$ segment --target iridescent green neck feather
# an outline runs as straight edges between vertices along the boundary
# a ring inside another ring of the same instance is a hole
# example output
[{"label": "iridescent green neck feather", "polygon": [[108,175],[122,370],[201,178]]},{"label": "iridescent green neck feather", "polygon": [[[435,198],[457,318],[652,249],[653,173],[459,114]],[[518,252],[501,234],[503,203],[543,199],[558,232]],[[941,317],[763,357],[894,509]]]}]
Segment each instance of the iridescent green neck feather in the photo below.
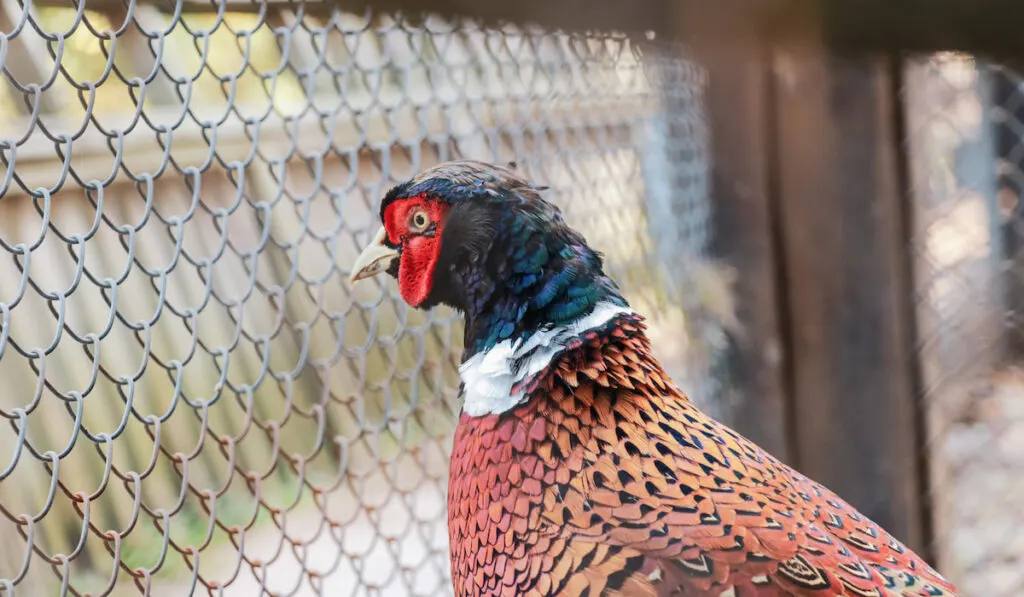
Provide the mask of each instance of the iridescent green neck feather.
[{"label": "iridescent green neck feather", "polygon": [[599,303],[628,307],[616,285],[603,271],[601,256],[589,247],[583,237],[565,223],[558,208],[540,197],[540,189],[531,185],[508,170],[485,165],[467,175],[464,161],[458,173],[433,172],[430,178],[411,181],[392,190],[385,199],[383,208],[397,198],[423,195],[437,197],[453,206],[447,217],[438,265],[435,271],[434,290],[425,307],[442,302],[463,311],[466,319],[465,344],[467,359],[504,341],[525,341],[540,330],[569,326],[591,313]]}]

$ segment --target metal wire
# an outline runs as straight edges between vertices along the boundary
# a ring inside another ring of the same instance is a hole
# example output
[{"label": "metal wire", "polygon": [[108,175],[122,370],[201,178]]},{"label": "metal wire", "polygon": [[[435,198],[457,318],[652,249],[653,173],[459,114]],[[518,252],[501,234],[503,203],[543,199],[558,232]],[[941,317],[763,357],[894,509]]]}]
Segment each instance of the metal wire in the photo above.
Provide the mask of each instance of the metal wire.
[{"label": "metal wire", "polygon": [[1024,376],[1021,366],[1021,251],[1022,212],[1019,206],[1022,176],[1022,125],[1020,110],[1024,96],[1020,75],[999,65],[988,64],[963,55],[941,54],[908,62],[905,94],[914,203],[914,232],[911,247],[914,260],[920,360],[923,370],[933,528],[938,565],[966,595],[1006,597],[1024,592],[1024,537],[1020,505],[1024,500],[1024,486],[1017,471],[1024,465]]},{"label": "metal wire", "polygon": [[233,13],[225,0],[198,14],[132,2],[55,8],[4,0],[0,6],[0,238],[0,276],[0,416],[8,422],[0,438],[0,595],[441,595],[449,593],[445,503],[450,436],[459,408],[460,319],[452,311],[409,311],[386,280],[350,290],[347,267],[374,229],[378,202],[388,187],[432,163],[460,156],[515,162],[527,175],[549,186],[569,218],[600,249],[637,309],[648,315],[663,358],[676,376],[700,383],[710,362],[687,332],[701,309],[679,289],[680,264],[701,258],[707,239],[706,136],[701,109],[702,73],[675,48],[616,35],[581,35],[387,14],[348,14],[335,6],[259,3],[257,12]]}]

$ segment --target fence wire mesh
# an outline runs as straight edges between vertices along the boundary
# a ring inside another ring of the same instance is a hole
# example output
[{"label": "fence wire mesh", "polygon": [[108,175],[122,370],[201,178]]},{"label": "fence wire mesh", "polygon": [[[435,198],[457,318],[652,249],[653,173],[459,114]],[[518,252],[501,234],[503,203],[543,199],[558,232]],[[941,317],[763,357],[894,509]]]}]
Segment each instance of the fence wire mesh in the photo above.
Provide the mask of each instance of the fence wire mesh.
[{"label": "fence wire mesh", "polygon": [[531,178],[548,185],[571,221],[600,249],[637,309],[649,316],[660,355],[681,383],[711,397],[710,354],[699,347],[722,342],[704,298],[680,290],[679,273],[701,271],[708,216],[701,72],[676,49],[614,35],[580,35],[427,17],[346,13],[336,6],[259,3],[257,12],[236,13],[225,0],[200,13],[135,2],[52,7],[2,0],[0,10],[0,274],[0,414],[6,421],[0,437],[0,595],[441,595],[449,593],[445,503],[450,435],[459,408],[460,319],[452,311],[409,311],[388,281],[349,289],[346,268],[375,229],[376,206],[389,186],[436,162],[461,156],[516,162]]},{"label": "fence wire mesh", "polygon": [[1020,200],[1024,179],[1024,82],[1015,71],[958,54],[942,54],[908,62],[905,95],[914,206],[912,246],[915,276],[919,357],[921,362],[934,538],[939,567],[968,595],[1007,597],[1024,593],[1024,482],[1019,473],[1024,463],[1024,375],[1021,326],[1024,304],[1021,292],[1024,224]]}]

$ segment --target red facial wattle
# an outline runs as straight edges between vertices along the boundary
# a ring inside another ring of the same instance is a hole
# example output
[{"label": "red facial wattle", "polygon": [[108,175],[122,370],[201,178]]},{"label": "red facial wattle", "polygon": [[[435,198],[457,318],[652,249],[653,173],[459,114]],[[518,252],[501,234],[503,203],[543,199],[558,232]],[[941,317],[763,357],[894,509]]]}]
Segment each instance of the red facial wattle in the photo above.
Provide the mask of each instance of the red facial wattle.
[{"label": "red facial wattle", "polygon": [[[431,293],[433,286],[433,278],[437,260],[440,254],[444,218],[449,206],[445,203],[439,200],[419,196],[394,201],[385,209],[383,221],[390,242],[402,247],[399,265],[398,282],[400,293],[404,301],[415,308],[423,303]],[[409,226],[410,216],[418,210],[425,211],[433,227],[433,234],[428,235],[411,232]]]}]

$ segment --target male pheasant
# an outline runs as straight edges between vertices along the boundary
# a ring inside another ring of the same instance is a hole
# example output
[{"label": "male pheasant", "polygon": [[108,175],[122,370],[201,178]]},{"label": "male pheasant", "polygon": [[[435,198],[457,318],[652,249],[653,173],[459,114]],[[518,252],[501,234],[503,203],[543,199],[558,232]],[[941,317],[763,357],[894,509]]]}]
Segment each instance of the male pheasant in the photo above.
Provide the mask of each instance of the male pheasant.
[{"label": "male pheasant", "polygon": [[451,569],[455,593],[460,597],[525,595],[774,597],[793,596],[957,597],[957,590],[918,556],[826,488],[796,472],[742,436],[705,415],[668,378],[652,352],[641,315],[634,313],[602,268],[602,257],[565,223],[558,209],[541,197],[541,191],[509,169],[471,160],[441,164],[390,190],[381,204],[382,229],[353,265],[352,282],[386,271],[397,279],[401,296],[412,307],[452,306],[465,314],[465,358],[460,368],[464,404],[452,451],[448,505]]}]

